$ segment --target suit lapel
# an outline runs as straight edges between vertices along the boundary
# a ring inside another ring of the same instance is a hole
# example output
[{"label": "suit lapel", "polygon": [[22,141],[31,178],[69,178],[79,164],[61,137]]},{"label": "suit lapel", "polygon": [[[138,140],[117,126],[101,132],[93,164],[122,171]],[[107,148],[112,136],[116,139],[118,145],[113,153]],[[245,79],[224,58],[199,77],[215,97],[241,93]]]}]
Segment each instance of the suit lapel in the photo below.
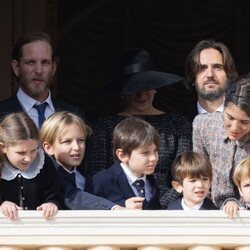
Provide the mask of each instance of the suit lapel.
[{"label": "suit lapel", "polygon": [[9,107],[6,108],[8,108],[10,112],[20,112],[24,111],[17,97],[17,95],[15,95],[9,99]]},{"label": "suit lapel", "polygon": [[153,175],[148,175],[146,176],[147,182],[148,180],[150,184],[152,189],[152,195],[151,193],[152,197],[151,199],[153,199],[156,194],[157,190],[158,189],[154,178]]},{"label": "suit lapel", "polygon": [[183,210],[183,208],[181,204],[182,198],[178,198],[175,202],[175,206],[176,208],[175,209],[179,210]]},{"label": "suit lapel", "polygon": [[135,195],[129,183],[128,182],[127,178],[125,174],[122,169],[122,168],[119,163],[114,163],[110,169],[115,177],[116,183],[116,184],[120,189],[125,196],[126,194],[126,197],[131,198],[129,197],[134,197]]}]

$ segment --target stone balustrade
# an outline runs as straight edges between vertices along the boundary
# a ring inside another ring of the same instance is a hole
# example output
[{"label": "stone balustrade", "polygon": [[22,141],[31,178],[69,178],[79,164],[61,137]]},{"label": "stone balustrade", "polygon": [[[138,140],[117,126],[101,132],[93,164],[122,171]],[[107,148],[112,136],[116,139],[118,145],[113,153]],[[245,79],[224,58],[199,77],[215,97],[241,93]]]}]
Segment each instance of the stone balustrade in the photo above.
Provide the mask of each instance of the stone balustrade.
[{"label": "stone balustrade", "polygon": [[74,249],[99,250],[189,250],[218,250],[223,249],[250,250],[250,211],[240,211],[238,217],[232,220],[226,217],[223,211],[165,211],[163,210],[155,211],[78,211],[60,211],[54,219],[47,221],[43,219],[40,211],[21,211],[19,214],[19,219],[15,221],[10,221],[0,214],[0,250],[21,250],[25,249],[54,250],[70,250]]}]

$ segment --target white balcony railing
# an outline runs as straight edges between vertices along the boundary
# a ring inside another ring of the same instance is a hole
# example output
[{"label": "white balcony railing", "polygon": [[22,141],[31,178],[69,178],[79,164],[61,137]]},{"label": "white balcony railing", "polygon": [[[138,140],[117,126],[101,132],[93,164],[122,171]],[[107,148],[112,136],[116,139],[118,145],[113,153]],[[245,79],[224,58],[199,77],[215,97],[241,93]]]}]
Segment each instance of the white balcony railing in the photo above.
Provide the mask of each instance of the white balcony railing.
[{"label": "white balcony railing", "polygon": [[225,249],[250,250],[250,211],[240,211],[238,217],[233,220],[227,218],[223,211],[161,211],[60,211],[54,219],[46,222],[41,216],[41,212],[35,211],[21,211],[19,214],[19,219],[15,221],[9,221],[0,214],[0,250],[9,249],[37,249],[46,250],[51,249],[58,250],[63,249],[67,250],[74,249],[102,250],[125,249],[151,250],[176,249],[190,249],[195,250],[200,249],[204,250],[215,249]]}]

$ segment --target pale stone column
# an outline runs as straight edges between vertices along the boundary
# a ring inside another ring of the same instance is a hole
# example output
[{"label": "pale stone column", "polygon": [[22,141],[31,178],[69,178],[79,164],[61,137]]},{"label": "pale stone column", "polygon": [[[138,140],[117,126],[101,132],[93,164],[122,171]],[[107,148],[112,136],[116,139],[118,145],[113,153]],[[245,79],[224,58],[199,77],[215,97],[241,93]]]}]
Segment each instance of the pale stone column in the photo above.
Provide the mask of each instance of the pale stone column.
[{"label": "pale stone column", "polygon": [[188,250],[221,250],[221,248],[216,246],[205,246],[199,245],[201,246],[193,246],[188,248]]},{"label": "pale stone column", "polygon": [[10,246],[0,246],[0,250],[23,250],[23,248],[22,247]]},{"label": "pale stone column", "polygon": [[240,247],[236,247],[235,250],[250,250],[250,246],[238,246]]},{"label": "pale stone column", "polygon": [[170,250],[170,248],[169,247],[159,246],[140,246],[142,247],[138,247],[137,250]]},{"label": "pale stone column", "polygon": [[45,246],[47,247],[42,247],[38,249],[40,250],[71,250],[74,248],[59,246]]},{"label": "pale stone column", "polygon": [[119,250],[122,248],[115,246],[93,246],[86,248],[86,250]]}]

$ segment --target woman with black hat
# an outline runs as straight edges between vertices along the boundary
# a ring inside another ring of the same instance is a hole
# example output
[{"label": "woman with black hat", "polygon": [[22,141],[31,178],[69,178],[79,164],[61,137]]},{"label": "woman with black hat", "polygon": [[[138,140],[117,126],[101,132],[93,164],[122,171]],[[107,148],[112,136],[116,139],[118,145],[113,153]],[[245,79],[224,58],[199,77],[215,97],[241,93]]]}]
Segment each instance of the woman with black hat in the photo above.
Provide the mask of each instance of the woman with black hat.
[{"label": "woman with black hat", "polygon": [[88,145],[86,155],[86,164],[88,173],[92,175],[104,168],[109,168],[114,161],[112,154],[112,134],[115,126],[123,119],[130,115],[135,115],[145,120],[154,126],[158,131],[160,135],[159,161],[154,174],[156,181],[160,189],[162,198],[161,203],[164,208],[168,201],[179,197],[174,191],[169,192],[171,185],[172,178],[171,173],[171,165],[176,156],[188,150],[192,150],[192,128],[188,121],[180,115],[171,113],[167,114],[153,106],[153,101],[156,89],[173,84],[183,79],[173,74],[155,71],[152,59],[149,53],[142,49],[135,48],[127,51],[121,55],[118,61],[115,80],[108,84],[101,92],[108,95],[120,95],[126,104],[124,110],[119,114],[101,119],[93,126],[93,133]]}]

